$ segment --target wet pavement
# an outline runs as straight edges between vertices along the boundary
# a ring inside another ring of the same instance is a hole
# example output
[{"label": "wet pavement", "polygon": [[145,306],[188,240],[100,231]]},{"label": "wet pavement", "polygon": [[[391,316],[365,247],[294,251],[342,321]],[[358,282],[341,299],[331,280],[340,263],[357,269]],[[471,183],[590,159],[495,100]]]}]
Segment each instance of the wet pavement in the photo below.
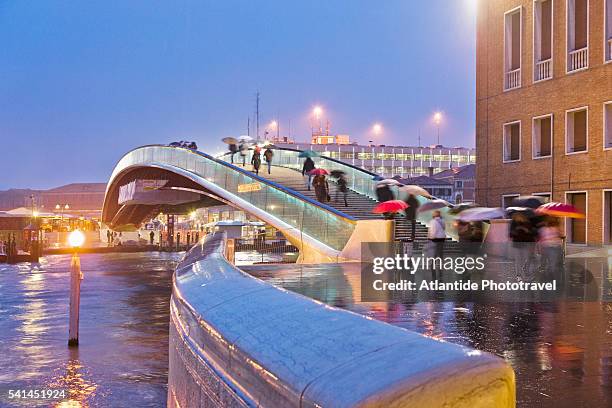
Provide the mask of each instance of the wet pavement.
[{"label": "wet pavement", "polygon": [[[168,361],[168,315],[172,272],[181,254],[165,253],[139,253],[133,254],[86,254],[81,256],[83,274],[80,325],[80,346],[76,348],[67,348],[68,328],[69,255],[46,256],[37,264],[0,265],[0,407],[20,406],[121,407],[162,407],[166,405]],[[7,400],[8,389],[67,389],[69,398],[63,402],[24,400]]]},{"label": "wet pavement", "polygon": [[[357,312],[435,338],[472,347],[495,354],[507,360],[515,370],[517,389],[517,407],[612,407],[612,302],[561,300],[553,302],[495,302],[479,303],[455,302],[427,302],[415,300],[408,296],[398,296],[383,302],[361,302],[361,273],[359,264],[322,265],[255,265],[241,268],[256,276],[276,285],[335,306]],[[598,266],[589,270],[601,274]],[[609,274],[597,278],[611,279]]]}]

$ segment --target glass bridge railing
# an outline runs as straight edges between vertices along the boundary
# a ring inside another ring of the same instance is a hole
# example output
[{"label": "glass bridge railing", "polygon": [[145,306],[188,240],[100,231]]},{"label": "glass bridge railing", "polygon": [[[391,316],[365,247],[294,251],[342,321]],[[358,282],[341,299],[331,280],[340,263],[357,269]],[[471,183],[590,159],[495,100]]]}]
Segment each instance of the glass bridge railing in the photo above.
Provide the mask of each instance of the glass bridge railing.
[{"label": "glass bridge railing", "polygon": [[[158,163],[175,166],[203,178],[264,211],[291,227],[295,236],[303,233],[336,250],[342,250],[353,232],[355,224],[355,219],[338,211],[332,207],[322,204],[285,187],[255,175],[250,172],[204,153],[181,148],[155,145],[141,147],[127,153],[116,166],[111,179],[128,167]],[[293,157],[297,158],[297,153],[288,152],[285,156],[279,150],[278,160],[289,163]],[[297,161],[292,162],[297,166]]]}]

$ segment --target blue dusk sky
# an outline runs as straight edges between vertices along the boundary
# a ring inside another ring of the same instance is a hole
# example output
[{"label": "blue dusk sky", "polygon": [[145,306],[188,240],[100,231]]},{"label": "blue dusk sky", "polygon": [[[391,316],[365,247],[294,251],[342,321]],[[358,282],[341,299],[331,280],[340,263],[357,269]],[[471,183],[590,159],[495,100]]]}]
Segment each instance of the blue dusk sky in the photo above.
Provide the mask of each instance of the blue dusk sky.
[{"label": "blue dusk sky", "polygon": [[321,105],[334,133],[349,133],[352,139],[363,143],[371,139],[371,126],[379,121],[385,129],[375,142],[382,144],[416,144],[419,131],[423,145],[435,143],[436,130],[431,118],[436,110],[442,111],[441,143],[453,146],[474,146],[475,98],[475,0],[218,0],[16,1],[0,0],[0,188],[48,188],[72,182],[105,182],[120,156],[135,146],[183,139],[196,141],[202,150],[215,154],[223,147],[219,140],[225,136],[246,134],[247,117],[254,118],[255,94],[259,89],[261,134],[266,123],[277,118],[285,135],[290,125],[292,138],[306,141],[310,133],[310,113],[314,105]]}]

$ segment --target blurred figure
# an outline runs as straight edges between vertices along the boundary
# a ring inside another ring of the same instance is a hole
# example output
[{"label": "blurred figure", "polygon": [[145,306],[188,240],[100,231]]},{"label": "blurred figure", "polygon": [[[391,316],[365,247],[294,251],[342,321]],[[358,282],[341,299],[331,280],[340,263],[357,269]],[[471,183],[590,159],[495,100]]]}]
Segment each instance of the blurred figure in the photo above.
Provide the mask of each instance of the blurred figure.
[{"label": "blurred figure", "polygon": [[344,202],[345,207],[348,207],[347,199],[348,189],[348,181],[346,178],[345,174],[341,174],[338,176],[337,183],[337,187],[335,195],[335,200],[333,201],[337,202],[338,201],[338,197],[341,193],[342,194]]},{"label": "blurred figure", "polygon": [[267,147],[264,153],[264,157],[267,164],[268,174],[271,174],[272,159],[273,159],[274,154],[271,148],[269,147]]},{"label": "blurred figure", "polygon": [[315,164],[313,160],[309,157],[307,157],[304,162],[302,170],[302,175],[304,176],[308,176],[307,183],[307,188],[310,192],[311,187],[310,189],[312,179],[312,175],[308,173],[311,173],[309,172],[315,169]]},{"label": "blurred figure", "polygon": [[258,149],[260,150],[255,149],[252,158],[251,163],[253,167],[253,171],[258,175],[259,169],[261,165],[261,157],[260,153],[261,149]]},{"label": "blurred figure", "polygon": [[329,186],[325,176],[323,175],[318,175],[313,178],[312,184],[314,188],[317,199],[319,202],[324,203],[328,202],[330,198],[329,195]]},{"label": "blurred figure", "polygon": [[[388,184],[380,184],[376,186],[376,195],[379,202],[383,202],[390,201],[395,199],[393,192]],[[394,219],[394,214],[392,213],[383,213],[383,219]]]},{"label": "blurred figure", "polygon": [[510,226],[510,238],[513,244],[515,276],[517,280],[531,281],[534,277],[535,264],[535,244],[537,236],[537,231],[533,223],[529,218],[526,213],[517,211],[512,214]]},{"label": "blurred figure", "polygon": [[555,276],[559,276],[563,263],[563,236],[560,230],[559,223],[559,219],[556,217],[547,217],[538,231],[538,240],[540,248],[545,279],[550,280],[555,278]]},{"label": "blurred figure", "polygon": [[238,146],[234,143],[232,143],[228,145],[230,154],[231,154],[231,164],[234,164],[234,156],[238,151]]},{"label": "blurred figure", "polygon": [[432,219],[428,223],[428,239],[431,243],[433,250],[430,256],[444,258],[444,243],[446,239],[445,224],[443,219],[439,210],[435,210],[432,214]]},{"label": "blurred figure", "polygon": [[150,246],[151,245],[153,245],[154,241],[154,235],[155,235],[153,230],[152,229],[149,235]]},{"label": "blurred figure", "polygon": [[246,142],[242,142],[239,146],[239,149],[240,155],[242,158],[242,163],[243,167],[246,166],[246,158],[248,154],[248,145]]},{"label": "blurred figure", "polygon": [[416,220],[417,210],[420,205],[418,200],[415,195],[409,194],[405,200],[404,200],[408,206],[405,210],[404,209],[406,218],[411,224],[411,240],[413,243],[415,239],[416,227]]}]

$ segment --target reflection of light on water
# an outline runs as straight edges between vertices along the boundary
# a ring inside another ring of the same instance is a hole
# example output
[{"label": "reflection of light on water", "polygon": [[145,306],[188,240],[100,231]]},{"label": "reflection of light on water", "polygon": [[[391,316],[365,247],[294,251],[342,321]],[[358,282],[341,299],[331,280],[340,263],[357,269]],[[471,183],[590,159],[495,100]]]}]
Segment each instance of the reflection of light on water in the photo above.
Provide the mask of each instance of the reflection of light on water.
[{"label": "reflection of light on water", "polygon": [[70,359],[65,367],[65,374],[54,380],[49,384],[49,388],[62,389],[66,389],[68,394],[66,400],[57,403],[55,407],[67,408],[68,407],[89,407],[87,399],[93,397],[98,386],[95,383],[84,378],[83,372],[83,366],[78,359]]}]

